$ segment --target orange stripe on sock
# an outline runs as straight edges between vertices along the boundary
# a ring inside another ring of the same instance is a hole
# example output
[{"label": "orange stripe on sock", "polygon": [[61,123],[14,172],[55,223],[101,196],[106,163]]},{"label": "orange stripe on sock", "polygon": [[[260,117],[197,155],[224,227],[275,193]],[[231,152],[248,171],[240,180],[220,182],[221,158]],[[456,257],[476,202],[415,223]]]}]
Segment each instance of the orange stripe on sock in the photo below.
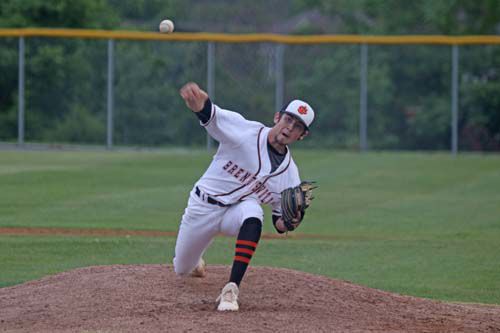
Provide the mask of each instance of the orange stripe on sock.
[{"label": "orange stripe on sock", "polygon": [[249,249],[243,248],[236,248],[236,253],[244,253],[248,254],[253,255],[255,251]]},{"label": "orange stripe on sock", "polygon": [[236,255],[234,258],[235,261],[239,261],[244,263],[249,264],[250,260],[250,259],[245,257],[239,256]]},{"label": "orange stripe on sock", "polygon": [[241,240],[237,240],[236,243],[238,245],[246,245],[251,246],[255,248],[257,247],[257,243],[252,241]]}]

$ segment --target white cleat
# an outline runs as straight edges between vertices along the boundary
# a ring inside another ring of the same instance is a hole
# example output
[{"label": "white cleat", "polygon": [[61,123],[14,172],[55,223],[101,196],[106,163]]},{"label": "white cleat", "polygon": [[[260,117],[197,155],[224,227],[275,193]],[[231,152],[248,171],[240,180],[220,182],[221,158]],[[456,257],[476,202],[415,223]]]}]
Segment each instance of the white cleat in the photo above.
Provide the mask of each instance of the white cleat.
[{"label": "white cleat", "polygon": [[217,301],[221,301],[220,302],[217,309],[219,311],[239,311],[239,306],[237,301],[239,292],[238,286],[234,282],[230,282],[226,284],[217,300]]},{"label": "white cleat", "polygon": [[206,265],[204,260],[201,257],[197,265],[190,275],[193,277],[197,277],[202,278],[206,276]]}]

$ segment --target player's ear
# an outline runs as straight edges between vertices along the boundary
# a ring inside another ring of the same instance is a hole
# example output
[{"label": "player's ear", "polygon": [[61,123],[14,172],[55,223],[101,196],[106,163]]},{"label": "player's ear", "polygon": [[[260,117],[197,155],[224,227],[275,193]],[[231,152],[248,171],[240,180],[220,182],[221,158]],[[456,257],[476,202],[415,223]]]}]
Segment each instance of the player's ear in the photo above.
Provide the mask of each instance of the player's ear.
[{"label": "player's ear", "polygon": [[279,121],[281,117],[281,116],[280,112],[276,112],[274,116],[274,124],[277,124]]},{"label": "player's ear", "polygon": [[299,140],[303,140],[309,133],[309,131],[305,130],[301,136],[300,135]]}]

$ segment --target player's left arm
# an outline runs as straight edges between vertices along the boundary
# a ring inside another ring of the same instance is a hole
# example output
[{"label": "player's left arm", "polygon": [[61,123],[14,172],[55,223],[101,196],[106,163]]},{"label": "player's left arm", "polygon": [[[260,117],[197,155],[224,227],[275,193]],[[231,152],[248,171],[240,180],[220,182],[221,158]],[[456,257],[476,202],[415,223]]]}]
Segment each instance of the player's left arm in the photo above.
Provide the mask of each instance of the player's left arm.
[{"label": "player's left arm", "polygon": [[272,204],[272,219],[273,225],[277,232],[281,234],[292,230],[296,229],[302,221],[305,215],[305,210],[303,213],[299,211],[297,214],[296,218],[291,221],[292,227],[286,224],[282,216],[281,200],[277,200],[276,202]]},{"label": "player's left arm", "polygon": [[303,219],[305,215],[305,210],[304,213],[298,212],[298,216],[294,219],[291,222],[293,229],[286,225],[286,224],[282,216],[274,215],[272,215],[273,224],[277,232],[281,234],[287,232],[287,231],[291,231],[297,228]]},{"label": "player's left arm", "polygon": [[298,169],[292,158],[288,172],[284,176],[283,181],[285,188],[279,188],[280,199],[273,202],[273,225],[279,233],[295,230],[301,223],[305,215],[305,211],[310,205],[313,198],[313,191],[316,187],[315,182],[301,181],[299,176]]}]

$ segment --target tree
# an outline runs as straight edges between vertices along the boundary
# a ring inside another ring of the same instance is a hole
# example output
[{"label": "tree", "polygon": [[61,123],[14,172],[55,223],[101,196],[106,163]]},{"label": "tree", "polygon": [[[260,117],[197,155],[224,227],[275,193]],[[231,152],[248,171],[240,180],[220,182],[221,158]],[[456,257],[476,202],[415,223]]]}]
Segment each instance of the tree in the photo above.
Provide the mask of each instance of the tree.
[{"label": "tree", "polygon": [[[26,115],[26,129],[27,139],[38,139],[60,137],[58,131],[65,131],[62,124],[69,124],[67,119],[76,119],[74,113],[85,114],[83,118],[99,118],[98,114],[101,108],[98,101],[103,99],[99,92],[93,91],[93,87],[103,85],[104,79],[103,75],[96,75],[94,65],[105,58],[104,48],[95,46],[99,42],[91,41],[58,39],[42,39],[31,38],[26,40],[26,106],[29,111]],[[104,0],[79,0],[73,1],[57,0],[53,1],[31,0],[21,1],[5,0],[0,3],[0,27],[96,28],[113,28],[118,19]],[[17,118],[17,76],[14,80],[12,73],[17,73],[17,48],[0,48],[1,68],[9,75],[6,80],[1,80],[0,115],[0,132],[4,138],[12,138]],[[96,141],[87,135],[74,139]]]}]

